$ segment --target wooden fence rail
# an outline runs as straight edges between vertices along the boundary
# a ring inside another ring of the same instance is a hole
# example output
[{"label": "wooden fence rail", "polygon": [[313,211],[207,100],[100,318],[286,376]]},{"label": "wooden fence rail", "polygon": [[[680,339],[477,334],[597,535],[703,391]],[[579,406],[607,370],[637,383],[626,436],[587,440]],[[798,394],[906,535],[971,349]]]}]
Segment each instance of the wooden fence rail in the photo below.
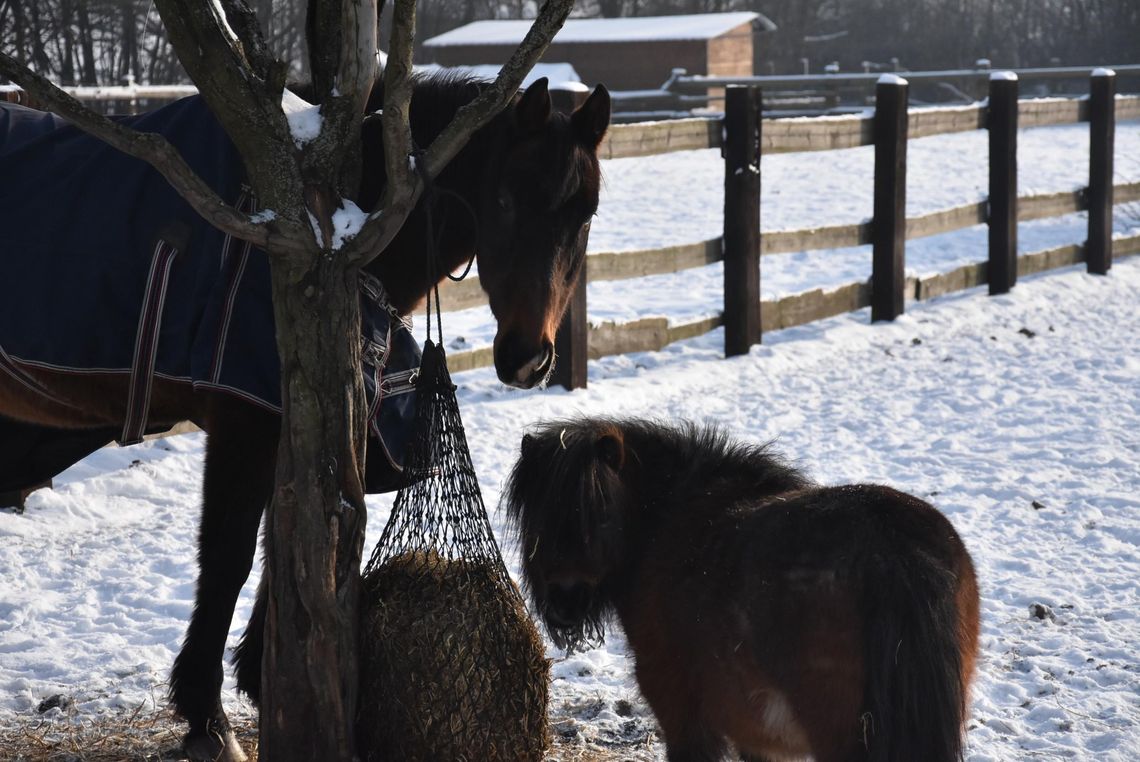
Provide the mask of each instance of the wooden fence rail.
[{"label": "wooden fence rail", "polygon": [[[591,359],[643,351],[657,351],[674,342],[702,335],[724,325],[722,314],[671,325],[665,317],[646,318],[622,323],[606,322],[588,327],[588,354]],[[852,283],[829,289],[818,289],[773,300],[763,300],[760,305],[762,332],[785,329],[840,315],[870,306],[871,287],[868,281]],[[906,278],[906,301],[921,301],[988,284],[988,262],[979,262],[958,267],[951,271],[918,278]],[[1079,244],[1072,244],[1019,256],[1017,269],[1020,276],[1069,266],[1086,261],[1086,246]],[[491,348],[487,348],[448,354],[448,363],[453,372],[492,366]],[[1113,240],[1114,257],[1140,254],[1140,235]]]},{"label": "wooden fence rail", "polygon": [[[587,282],[611,281],[674,273],[723,261],[722,237],[657,249],[591,253],[588,258]],[[871,244],[872,221],[784,231],[764,231],[761,236],[761,252],[763,256],[804,251],[853,247]],[[906,219],[906,240],[913,240],[986,224],[989,201],[979,201]],[[1087,189],[1082,189],[1017,197],[1017,221],[1024,222],[1076,213],[1089,209]],[[460,282],[447,281],[440,286],[442,302],[448,311],[469,309],[488,305],[477,276],[471,275]],[[1140,182],[1113,185],[1114,204],[1140,202]]]},{"label": "wooden fence rail", "polygon": [[[599,149],[599,157],[603,159],[643,157],[685,150],[720,148],[724,143],[722,120],[715,118],[689,118],[657,122],[613,125]],[[873,116],[857,115],[764,119],[762,150],[764,154],[842,149],[873,145]],[[908,132],[911,139],[987,128],[988,107],[977,105],[912,110],[908,116]],[[1045,98],[1021,100],[1018,105],[1018,121],[1021,128],[1071,124],[1089,121],[1089,101],[1084,99]],[[1115,117],[1120,121],[1140,118],[1140,95],[1127,95],[1116,98]]]}]

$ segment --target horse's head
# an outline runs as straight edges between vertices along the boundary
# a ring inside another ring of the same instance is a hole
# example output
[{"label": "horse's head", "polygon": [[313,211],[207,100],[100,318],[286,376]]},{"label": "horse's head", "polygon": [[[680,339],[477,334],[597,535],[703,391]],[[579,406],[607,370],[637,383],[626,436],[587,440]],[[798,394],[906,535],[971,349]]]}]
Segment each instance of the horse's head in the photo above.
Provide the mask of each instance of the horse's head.
[{"label": "horse's head", "polygon": [[[437,178],[442,206],[434,218],[442,272],[462,265],[477,251],[480,281],[498,323],[493,356],[499,379],[510,385],[529,389],[547,379],[554,366],[554,338],[584,260],[590,221],[597,207],[601,180],[597,149],[609,124],[610,94],[600,85],[572,115],[553,111],[546,80],[541,78],[515,99],[508,109],[479,131]],[[387,251],[368,266],[385,285],[395,307],[405,315],[414,309],[431,287],[422,257],[429,252],[421,204]],[[476,97],[485,84],[455,74],[417,77],[410,110],[412,133],[418,145],[429,146],[461,107]],[[363,123],[363,175],[358,201],[362,208],[374,209],[386,185],[382,121],[372,116]],[[383,105],[383,86],[374,88],[368,107],[371,112]]]},{"label": "horse's head", "polygon": [[518,533],[525,585],[555,644],[566,649],[602,641],[605,621],[613,607],[613,593],[626,548],[626,526],[631,507],[631,496],[621,477],[625,464],[625,451],[621,429],[605,422],[585,423],[563,422],[550,424],[523,438],[520,456],[504,493],[504,502]]},{"label": "horse's head", "polygon": [[546,381],[554,367],[554,338],[583,265],[590,222],[599,202],[600,176],[597,148],[609,124],[610,98],[601,84],[571,116],[552,111],[546,79],[539,79],[511,105],[504,138],[480,198],[478,250],[479,277],[498,325],[494,345],[494,363],[500,380],[514,387],[529,388]]}]

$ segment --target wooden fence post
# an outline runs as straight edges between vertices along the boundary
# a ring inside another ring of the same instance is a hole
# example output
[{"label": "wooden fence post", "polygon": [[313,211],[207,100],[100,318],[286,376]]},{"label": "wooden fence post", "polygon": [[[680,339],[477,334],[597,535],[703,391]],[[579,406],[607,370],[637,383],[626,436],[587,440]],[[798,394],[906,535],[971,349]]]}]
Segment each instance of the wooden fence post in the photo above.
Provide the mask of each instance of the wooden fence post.
[{"label": "wooden fence post", "polygon": [[724,156],[725,160],[724,201],[724,315],[726,356],[746,354],[751,346],[761,342],[760,301],[760,204],[761,178],[760,171],[761,89],[753,86],[729,86],[726,91]]},{"label": "wooden fence post", "polygon": [[876,103],[873,125],[875,156],[872,238],[873,251],[871,311],[871,321],[892,320],[905,311],[906,162],[908,130],[908,81],[894,74],[883,74],[876,86]]},{"label": "wooden fence post", "polygon": [[[568,308],[556,334],[555,345],[556,364],[549,383],[560,385],[569,390],[587,387],[588,365],[587,275],[588,256],[580,269]],[[589,88],[579,83],[566,82],[553,86],[550,91],[552,106],[559,111],[570,113],[583,103],[589,93]]]},{"label": "wooden fence post", "polygon": [[1106,275],[1112,263],[1114,143],[1116,74],[1110,69],[1097,69],[1091,74],[1089,111],[1090,129],[1090,155],[1088,199],[1088,229],[1086,249],[1087,259],[1087,272],[1094,274]]},{"label": "wooden fence post", "polygon": [[588,366],[587,278],[588,257],[585,257],[577,278],[567,311],[557,331],[555,341],[556,364],[550,380],[550,384],[558,384],[569,390],[587,388]]},{"label": "wooden fence post", "polygon": [[994,295],[1010,292],[1017,280],[1017,170],[1018,78],[1014,72],[992,72],[989,82],[988,131],[989,151],[988,244],[988,274],[989,294]]}]

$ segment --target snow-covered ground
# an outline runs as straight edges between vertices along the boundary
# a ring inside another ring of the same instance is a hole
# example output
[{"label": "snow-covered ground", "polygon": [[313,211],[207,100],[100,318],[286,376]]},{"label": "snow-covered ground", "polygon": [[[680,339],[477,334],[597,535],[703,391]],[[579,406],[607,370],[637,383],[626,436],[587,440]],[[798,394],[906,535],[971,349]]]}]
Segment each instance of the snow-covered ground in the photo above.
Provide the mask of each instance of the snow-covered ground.
[{"label": "snow-covered ground", "polygon": [[[716,421],[751,442],[772,440],[821,482],[876,481],[922,496],[937,504],[958,528],[977,564],[983,592],[983,636],[967,748],[969,760],[1073,759],[1129,762],[1140,756],[1140,320],[1140,257],[1118,261],[1106,278],[1072,268],[1022,279],[1010,295],[990,299],[980,289],[915,305],[895,323],[871,325],[866,311],[768,335],[748,356],[724,360],[721,330],[650,353],[612,357],[591,363],[588,390],[513,393],[500,386],[489,369],[456,375],[473,459],[512,573],[518,573],[517,551],[495,506],[524,430],[538,420],[586,413]],[[71,699],[71,716],[123,713],[159,700],[192,605],[196,519],[202,455],[202,435],[188,435],[97,453],[58,477],[56,489],[31,495],[26,515],[0,512],[0,728],[30,720],[42,699],[59,694]],[[552,718],[564,744],[621,745],[623,759],[661,759],[652,716],[638,696],[624,639],[615,629],[603,647],[569,657],[553,648]],[[668,230],[688,216],[719,215],[719,190],[703,195],[695,164],[681,169],[646,209],[623,186],[638,166],[607,166],[610,190],[595,228],[595,248],[615,248],[619,231],[638,228],[645,238],[625,245],[649,247],[716,235],[716,229]],[[782,175],[767,166],[765,228],[851,222],[866,216],[870,201],[847,204],[866,172],[825,154],[770,159],[787,163]],[[1023,192],[1063,190],[1082,183],[1080,140],[1064,127],[1024,133],[1022,150],[1042,132],[1038,159],[1022,154]],[[913,214],[975,200],[984,192],[985,177],[969,175],[980,160],[931,152],[939,170],[910,175]],[[945,261],[932,248],[929,270],[949,269],[959,256],[984,259],[984,238],[967,231],[945,236]],[[788,292],[817,286],[831,276],[831,262],[788,257]],[[663,314],[674,316],[658,279],[613,284],[613,302],[655,299]],[[1118,167],[1140,154],[1136,123],[1119,125]],[[369,546],[378,539],[392,498],[370,498]],[[255,581],[250,579],[231,629],[234,644],[249,613]],[[225,699],[232,714],[249,714],[227,677]],[[1069,225],[1061,244],[1084,238],[1080,225]],[[1045,620],[1030,616],[1033,603],[1049,607]],[[1140,180],[1136,165],[1118,181]],[[673,203],[672,217],[651,205]],[[69,721],[58,708],[44,716]],[[444,329],[457,336],[454,314]],[[946,197],[922,203],[925,193]]]}]

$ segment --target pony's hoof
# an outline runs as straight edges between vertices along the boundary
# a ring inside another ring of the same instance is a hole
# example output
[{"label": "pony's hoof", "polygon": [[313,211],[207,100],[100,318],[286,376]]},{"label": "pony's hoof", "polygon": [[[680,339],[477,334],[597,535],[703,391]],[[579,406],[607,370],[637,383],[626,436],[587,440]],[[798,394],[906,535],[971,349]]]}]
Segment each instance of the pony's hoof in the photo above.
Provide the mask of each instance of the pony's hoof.
[{"label": "pony's hoof", "polygon": [[188,733],[183,742],[183,750],[188,760],[192,762],[247,762],[248,758],[240,747],[232,730],[228,728],[221,731],[209,730],[203,733]]}]

